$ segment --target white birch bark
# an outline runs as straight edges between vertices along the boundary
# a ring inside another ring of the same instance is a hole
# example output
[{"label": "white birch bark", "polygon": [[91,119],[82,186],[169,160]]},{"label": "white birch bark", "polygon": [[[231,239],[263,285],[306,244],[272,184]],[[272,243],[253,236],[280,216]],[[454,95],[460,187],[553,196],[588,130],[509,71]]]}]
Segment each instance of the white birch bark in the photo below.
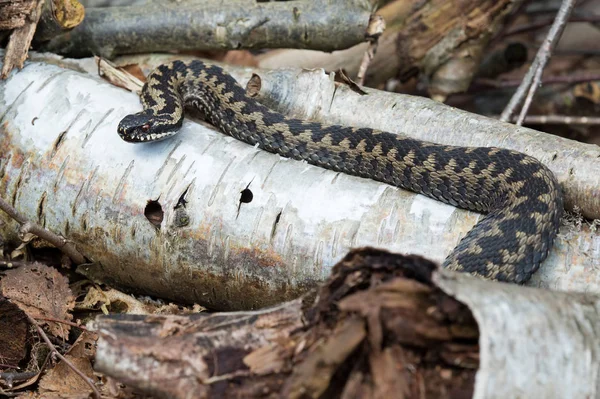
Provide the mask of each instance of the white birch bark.
[{"label": "white birch bark", "polygon": [[[141,108],[136,95],[110,85],[94,77],[42,63],[32,63],[0,84],[0,139],[2,148],[0,194],[30,219],[70,238],[94,264],[79,268],[88,275],[120,287],[220,309],[254,308],[293,298],[328,275],[331,267],[351,248],[369,245],[404,253],[421,254],[440,262],[481,216],[377,182],[341,174],[270,154],[187,119],[180,135],[169,141],[139,145],[124,143],[115,132],[120,118]],[[565,226],[547,261],[531,284],[559,289],[598,290],[600,280],[594,266],[600,264],[600,237],[585,226],[580,231]],[[158,229],[143,215],[149,200],[158,201],[165,216]],[[240,192],[247,187],[253,192],[252,202],[240,204]],[[374,110],[364,105],[364,115],[373,115],[366,123],[382,110],[376,100]],[[16,231],[3,213],[3,233]],[[539,132],[541,141],[550,140]],[[177,207],[184,198],[186,207]]]},{"label": "white birch bark", "polygon": [[555,292],[486,281],[446,271],[437,274],[434,280],[440,288],[469,307],[479,326],[480,365],[476,377],[473,399],[536,398],[570,398],[577,399],[598,398],[600,393],[600,298],[596,295]]}]

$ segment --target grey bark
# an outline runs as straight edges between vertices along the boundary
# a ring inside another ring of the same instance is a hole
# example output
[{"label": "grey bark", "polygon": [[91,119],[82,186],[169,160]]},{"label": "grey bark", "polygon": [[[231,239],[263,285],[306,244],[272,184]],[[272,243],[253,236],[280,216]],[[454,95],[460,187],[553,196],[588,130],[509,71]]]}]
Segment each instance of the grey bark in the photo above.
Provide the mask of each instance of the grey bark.
[{"label": "grey bark", "polygon": [[78,57],[96,55],[111,58],[119,54],[180,50],[219,50],[249,48],[303,48],[330,51],[347,48],[363,41],[370,14],[368,3],[364,0],[315,2],[307,0],[261,3],[251,0],[237,0],[233,1],[211,0],[210,1],[154,2],[144,5],[102,8],[87,8],[85,21],[69,33],[55,38],[42,46],[40,50]]}]

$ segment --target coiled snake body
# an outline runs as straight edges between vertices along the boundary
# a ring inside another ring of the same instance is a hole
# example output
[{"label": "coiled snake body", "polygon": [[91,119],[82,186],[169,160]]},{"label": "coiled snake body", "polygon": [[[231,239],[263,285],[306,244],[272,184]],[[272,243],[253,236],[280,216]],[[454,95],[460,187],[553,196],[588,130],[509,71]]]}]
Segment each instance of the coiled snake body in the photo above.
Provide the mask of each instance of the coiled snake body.
[{"label": "coiled snake body", "polygon": [[330,125],[289,118],[266,107],[247,95],[234,79],[219,67],[198,61],[176,61],[160,66],[149,75],[141,95],[144,111],[126,116],[119,124],[118,133],[127,142],[144,142],[161,140],[175,134],[182,124],[184,106],[196,107],[205,115],[206,119],[226,134],[270,152],[336,171],[372,179],[417,192],[455,206],[487,214],[461,241],[444,262],[445,267],[493,279],[521,283],[527,281],[546,257],[556,235],[563,209],[562,193],[553,173],[537,160],[519,152],[498,148],[446,146],[413,139],[406,136],[372,129]]}]

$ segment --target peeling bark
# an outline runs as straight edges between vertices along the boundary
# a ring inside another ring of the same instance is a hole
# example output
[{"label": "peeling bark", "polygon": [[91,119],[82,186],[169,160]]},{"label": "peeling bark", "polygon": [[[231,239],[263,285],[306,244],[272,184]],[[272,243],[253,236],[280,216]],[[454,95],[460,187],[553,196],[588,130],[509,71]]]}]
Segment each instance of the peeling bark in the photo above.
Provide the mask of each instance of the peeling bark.
[{"label": "peeling bark", "polygon": [[27,57],[29,48],[36,33],[38,38],[42,36],[51,37],[57,33],[72,28],[81,22],[83,18],[83,8],[80,3],[75,0],[38,0],[16,1],[0,0],[0,30],[12,30],[6,49],[2,69],[0,73],[0,79],[4,79],[14,67],[22,68],[24,62]]}]

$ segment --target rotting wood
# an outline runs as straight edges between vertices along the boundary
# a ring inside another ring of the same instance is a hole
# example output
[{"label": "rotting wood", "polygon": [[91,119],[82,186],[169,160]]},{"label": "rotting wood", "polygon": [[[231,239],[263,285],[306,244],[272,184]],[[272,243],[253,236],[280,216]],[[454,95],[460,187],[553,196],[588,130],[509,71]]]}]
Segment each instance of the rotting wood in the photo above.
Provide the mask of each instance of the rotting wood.
[{"label": "rotting wood", "polygon": [[5,79],[10,71],[15,67],[22,68],[24,62],[27,56],[28,50],[40,18],[44,0],[38,0],[30,12],[25,18],[25,22],[20,26],[14,29],[11,34],[4,54],[4,58],[2,68],[0,72],[0,79]]},{"label": "rotting wood", "polygon": [[0,30],[13,30],[10,34],[4,57],[2,69],[0,73],[0,79],[4,79],[14,67],[22,68],[24,62],[27,57],[29,48],[36,33],[40,36],[50,37],[58,32],[70,29],[80,23],[83,18],[83,7],[77,0],[34,0],[16,1],[0,0]]},{"label": "rotting wood", "polygon": [[9,30],[21,27],[25,24],[28,16],[33,10],[37,4],[37,0],[0,0],[0,30]]},{"label": "rotting wood", "polygon": [[[343,392],[372,392],[365,397],[388,397],[402,393],[407,398],[469,398],[473,388],[474,375],[478,364],[477,327],[468,309],[431,285],[431,273],[436,265],[419,257],[404,257],[366,248],[350,253],[334,268],[333,274],[318,292],[317,301],[312,305],[311,296],[259,311],[193,315],[189,317],[167,316],[138,317],[134,316],[101,317],[94,323],[100,335],[96,363],[98,370],[157,397],[283,397],[290,398],[319,397],[340,397]],[[155,377],[158,373],[164,378],[178,383],[165,384]],[[145,366],[153,362],[152,372]]]}]

